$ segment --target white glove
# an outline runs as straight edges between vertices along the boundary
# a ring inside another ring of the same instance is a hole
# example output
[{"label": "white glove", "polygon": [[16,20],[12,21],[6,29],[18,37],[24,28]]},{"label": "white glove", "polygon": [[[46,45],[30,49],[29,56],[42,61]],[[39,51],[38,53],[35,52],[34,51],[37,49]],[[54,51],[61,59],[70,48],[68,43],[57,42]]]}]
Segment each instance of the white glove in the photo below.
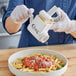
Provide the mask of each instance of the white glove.
[{"label": "white glove", "polygon": [[51,24],[50,27],[51,25],[50,30],[52,30],[56,32],[61,32],[70,33],[76,31],[76,21],[74,20],[70,20],[66,13],[62,10],[59,8],[58,7],[57,13],[59,17],[61,13],[61,17],[57,19],[56,17],[54,24],[53,22],[52,26]]},{"label": "white glove", "polygon": [[20,6],[16,6],[16,8],[12,11],[11,16],[11,17],[14,22],[14,23],[18,24],[22,24],[27,21],[30,16],[31,16],[34,11],[35,10],[31,8],[29,9],[24,5],[18,5]]}]

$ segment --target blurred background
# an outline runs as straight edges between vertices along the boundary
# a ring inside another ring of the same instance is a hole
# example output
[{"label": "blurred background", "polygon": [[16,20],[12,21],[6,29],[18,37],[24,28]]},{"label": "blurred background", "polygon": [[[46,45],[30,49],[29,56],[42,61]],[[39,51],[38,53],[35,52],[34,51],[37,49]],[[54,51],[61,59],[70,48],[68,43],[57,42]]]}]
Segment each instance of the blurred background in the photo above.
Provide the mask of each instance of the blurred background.
[{"label": "blurred background", "polygon": [[15,34],[11,35],[8,34],[3,27],[2,23],[2,19],[3,15],[7,10],[7,5],[8,7],[9,0],[0,0],[0,49],[6,49],[13,48],[17,48],[19,42],[21,31]]}]

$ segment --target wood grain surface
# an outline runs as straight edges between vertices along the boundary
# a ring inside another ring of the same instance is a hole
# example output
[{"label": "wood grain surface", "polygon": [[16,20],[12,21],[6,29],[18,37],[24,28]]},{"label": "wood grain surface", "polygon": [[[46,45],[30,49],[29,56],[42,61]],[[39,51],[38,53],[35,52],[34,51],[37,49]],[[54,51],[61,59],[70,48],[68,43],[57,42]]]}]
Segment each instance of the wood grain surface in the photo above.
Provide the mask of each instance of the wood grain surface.
[{"label": "wood grain surface", "polygon": [[8,60],[9,56],[18,51],[26,49],[32,49],[36,48],[41,49],[39,48],[44,49],[54,50],[59,52],[66,56],[68,58],[69,64],[67,71],[64,73],[65,74],[61,76],[76,76],[76,44],[68,44],[66,45],[58,45],[50,46],[46,46],[32,47],[24,48],[10,49],[0,50],[0,76],[15,76],[9,71],[8,66]]}]

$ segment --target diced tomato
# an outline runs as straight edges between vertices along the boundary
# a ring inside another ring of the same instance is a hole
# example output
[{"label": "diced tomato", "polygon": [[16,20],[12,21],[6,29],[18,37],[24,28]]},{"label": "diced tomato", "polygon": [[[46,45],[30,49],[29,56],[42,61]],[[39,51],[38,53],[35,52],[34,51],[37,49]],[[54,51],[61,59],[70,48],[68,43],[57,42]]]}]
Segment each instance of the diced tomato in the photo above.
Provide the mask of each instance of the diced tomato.
[{"label": "diced tomato", "polygon": [[43,56],[43,60],[45,60],[47,58]]},{"label": "diced tomato", "polygon": [[27,62],[23,64],[27,67],[26,68],[30,66],[30,64],[31,63]]},{"label": "diced tomato", "polygon": [[45,61],[49,62],[51,60],[47,59]]},{"label": "diced tomato", "polygon": [[35,63],[35,61],[30,61],[30,66],[33,67],[34,67]]},{"label": "diced tomato", "polygon": [[39,54],[38,57],[42,58],[41,54],[40,56]]},{"label": "diced tomato", "polygon": [[26,59],[27,59],[27,57],[23,58]]},{"label": "diced tomato", "polygon": [[54,61],[52,61],[52,65],[55,65],[56,66]]},{"label": "diced tomato", "polygon": [[34,67],[34,64],[30,64],[30,67]]},{"label": "diced tomato", "polygon": [[39,71],[39,69],[38,65],[35,65],[34,68],[35,71]]},{"label": "diced tomato", "polygon": [[47,61],[51,61],[51,58],[47,57]]},{"label": "diced tomato", "polygon": [[30,59],[30,60],[34,60],[35,58],[35,56],[31,56]]},{"label": "diced tomato", "polygon": [[26,58],[25,56],[24,60],[28,60],[27,56]]},{"label": "diced tomato", "polygon": [[36,64],[39,64],[39,61],[35,61]]},{"label": "diced tomato", "polygon": [[39,67],[40,68],[42,68],[41,64]]},{"label": "diced tomato", "polygon": [[46,68],[46,65],[44,64],[43,63],[42,68]]}]

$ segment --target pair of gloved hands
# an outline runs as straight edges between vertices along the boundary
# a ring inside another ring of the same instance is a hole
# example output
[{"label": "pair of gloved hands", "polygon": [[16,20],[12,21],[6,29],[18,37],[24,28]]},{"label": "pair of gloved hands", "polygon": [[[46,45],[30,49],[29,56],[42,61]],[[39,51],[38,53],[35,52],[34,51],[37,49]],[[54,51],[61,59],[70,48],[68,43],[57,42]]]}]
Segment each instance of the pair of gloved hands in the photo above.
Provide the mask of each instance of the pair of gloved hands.
[{"label": "pair of gloved hands", "polygon": [[[59,15],[60,12],[61,14],[61,15],[60,19],[55,22],[52,24],[50,24],[51,28],[50,26],[50,30],[52,30],[56,32],[61,32],[70,33],[75,31],[76,29],[76,21],[73,20],[73,21],[69,19],[69,18],[65,12],[59,8],[58,9],[57,14]],[[18,5],[20,6],[16,6],[16,8],[12,11],[11,15],[10,15],[12,19],[14,22],[14,23],[21,24],[21,25],[28,20],[29,17],[33,14],[34,10],[35,9],[29,8],[31,9],[28,8],[24,5]]]}]

